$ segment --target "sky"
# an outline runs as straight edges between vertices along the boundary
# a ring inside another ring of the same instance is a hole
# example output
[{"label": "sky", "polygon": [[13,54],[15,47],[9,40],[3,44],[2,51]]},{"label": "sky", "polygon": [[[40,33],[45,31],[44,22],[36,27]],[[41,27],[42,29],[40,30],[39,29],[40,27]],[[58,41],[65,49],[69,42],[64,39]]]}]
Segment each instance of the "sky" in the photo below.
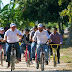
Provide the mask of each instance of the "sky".
[{"label": "sky", "polygon": [[[1,7],[2,9],[5,5],[10,3],[10,0],[2,0],[3,5],[1,5]],[[15,8],[19,7],[18,6],[18,4],[16,4]]]},{"label": "sky", "polygon": [[3,5],[4,6],[9,3],[10,3],[10,0],[2,0],[3,4],[2,7],[3,9]]}]

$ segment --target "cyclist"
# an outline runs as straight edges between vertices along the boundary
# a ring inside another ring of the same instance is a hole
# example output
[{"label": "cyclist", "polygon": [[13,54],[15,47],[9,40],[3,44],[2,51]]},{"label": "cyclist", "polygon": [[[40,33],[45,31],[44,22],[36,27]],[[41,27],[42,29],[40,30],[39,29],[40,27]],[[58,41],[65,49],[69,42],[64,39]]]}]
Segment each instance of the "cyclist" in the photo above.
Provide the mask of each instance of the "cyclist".
[{"label": "cyclist", "polygon": [[34,43],[35,42],[37,38],[37,63],[40,59],[40,55],[41,47],[41,43],[43,45],[43,49],[45,53],[45,60],[47,66],[48,64],[48,50],[49,52],[48,47],[46,43],[48,40],[48,38],[50,42],[50,38],[49,35],[46,30],[43,30],[43,27],[41,23],[38,24],[38,29],[35,33],[33,39]]},{"label": "cyclist", "polygon": [[46,30],[46,28],[47,27],[43,26],[43,29]]},{"label": "cyclist", "polygon": [[[35,54],[36,46],[37,42],[32,42],[31,45],[31,60],[33,58],[34,61],[35,59]],[[38,26],[34,26],[33,30],[30,34],[30,40],[31,42],[34,35],[34,33],[38,30],[37,27]]]},{"label": "cyclist", "polygon": [[16,53],[17,51],[16,56],[18,61],[19,59],[19,57],[21,53],[19,45],[18,40],[17,38],[20,37],[21,39],[22,36],[20,31],[16,29],[16,24],[15,23],[11,23],[10,25],[10,29],[8,29],[5,33],[4,38],[4,42],[8,41],[7,42],[6,50],[7,56],[7,58],[6,62],[8,62],[8,68],[10,65],[10,56],[11,48],[11,44],[14,44],[15,45]]},{"label": "cyclist", "polygon": [[[62,38],[61,33],[60,35],[57,31],[57,29],[58,28],[54,27],[53,33],[50,34],[50,39],[52,40],[51,44],[60,44],[61,45],[63,41]],[[58,63],[60,63],[60,59],[59,61],[60,57],[60,45],[57,50]]]},{"label": "cyclist", "polygon": [[[26,45],[28,45],[28,51],[29,51],[29,53],[31,53],[31,41],[29,39],[30,34],[29,34],[29,29],[25,29],[25,34],[23,36],[21,42],[20,48],[22,53],[24,53],[24,50],[26,50]],[[30,56],[32,56],[30,55]],[[31,58],[31,57],[30,57]],[[31,60],[30,60],[31,61]]]},{"label": "cyclist", "polygon": [[[5,42],[1,42],[0,45],[1,43],[3,50],[4,48],[4,60],[6,57],[6,43]],[[4,35],[4,28],[2,26],[0,29],[0,35],[3,41]]]},{"label": "cyclist", "polygon": [[47,31],[49,34],[50,36],[51,32],[49,31],[52,29],[49,27],[47,27]]},{"label": "cyclist", "polygon": [[24,30],[21,30],[22,36],[24,35]]}]

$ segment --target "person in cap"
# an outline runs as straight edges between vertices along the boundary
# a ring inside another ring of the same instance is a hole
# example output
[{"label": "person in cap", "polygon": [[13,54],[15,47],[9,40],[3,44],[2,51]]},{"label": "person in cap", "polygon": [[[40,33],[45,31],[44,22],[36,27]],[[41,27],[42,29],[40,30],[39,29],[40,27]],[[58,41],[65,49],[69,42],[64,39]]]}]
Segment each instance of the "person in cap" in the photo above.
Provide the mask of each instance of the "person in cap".
[{"label": "person in cap", "polygon": [[[43,27],[41,23],[38,24],[38,29],[35,33],[33,39],[34,43],[35,42],[37,38],[37,64],[39,62],[40,58],[40,53],[41,49],[43,46],[43,50],[45,53],[45,60],[47,66],[48,64],[48,56],[49,58],[48,54],[48,50],[49,52],[48,47],[46,42],[49,40],[50,40],[50,39],[49,35],[47,31],[43,29]],[[42,47],[40,46],[42,45]]]},{"label": "person in cap", "polygon": [[4,28],[2,26],[0,29],[0,34],[1,40],[0,45],[2,45],[2,47],[4,50],[4,60],[6,57],[6,43],[1,41],[4,39]]},{"label": "person in cap", "polygon": [[16,24],[15,23],[11,23],[10,25],[10,29],[9,29],[5,32],[4,39],[3,41],[6,42],[7,40],[6,52],[7,56],[7,60],[6,60],[8,63],[8,68],[10,65],[10,56],[11,48],[11,44],[14,44],[15,46],[15,47],[17,54],[16,56],[18,61],[21,53],[21,51],[19,47],[18,39],[16,38],[20,37],[18,38],[22,38],[21,32],[17,29],[16,28]]}]

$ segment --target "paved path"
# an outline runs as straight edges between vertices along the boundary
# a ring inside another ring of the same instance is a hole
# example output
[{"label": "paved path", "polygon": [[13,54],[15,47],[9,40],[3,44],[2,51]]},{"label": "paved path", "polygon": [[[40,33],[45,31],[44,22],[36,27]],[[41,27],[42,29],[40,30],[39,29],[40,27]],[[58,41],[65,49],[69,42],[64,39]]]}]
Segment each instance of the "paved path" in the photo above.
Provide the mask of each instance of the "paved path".
[{"label": "paved path", "polygon": [[[24,57],[22,57],[22,61],[20,63],[16,64],[15,70],[13,71],[41,71],[40,66],[39,69],[36,69],[35,65],[35,61],[34,60],[32,65],[29,66],[31,67],[27,67],[25,61]],[[53,67],[53,61],[52,59],[49,63],[49,65],[45,65],[45,67],[44,71],[51,71],[63,70],[67,70],[68,68],[66,64],[67,63],[62,63],[61,61],[61,64],[57,64],[57,66],[55,67]],[[3,68],[0,64],[0,71],[10,71],[10,66],[8,69],[7,66],[7,62],[4,61],[3,66]],[[61,71],[61,72],[62,72],[63,71]]]}]

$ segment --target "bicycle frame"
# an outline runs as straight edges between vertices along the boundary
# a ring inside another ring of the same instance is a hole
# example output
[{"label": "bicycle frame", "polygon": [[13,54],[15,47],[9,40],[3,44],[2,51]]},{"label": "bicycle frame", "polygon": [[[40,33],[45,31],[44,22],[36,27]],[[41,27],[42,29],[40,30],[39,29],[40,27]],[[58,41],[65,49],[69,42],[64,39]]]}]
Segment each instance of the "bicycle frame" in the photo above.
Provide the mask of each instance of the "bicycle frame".
[{"label": "bicycle frame", "polygon": [[[57,52],[58,46],[61,44],[50,44],[53,51],[53,54],[56,54],[56,50]],[[53,48],[53,46],[57,46],[57,48]]]},{"label": "bicycle frame", "polygon": [[[54,68],[56,66],[57,58],[57,54],[56,54],[58,47],[60,44],[50,44],[53,52],[53,56],[54,64]],[[58,46],[56,48],[52,47],[54,46]]]},{"label": "bicycle frame", "polygon": [[28,50],[28,45],[26,45],[26,48],[25,57],[27,65],[27,68],[29,66],[30,68],[30,54]]}]

